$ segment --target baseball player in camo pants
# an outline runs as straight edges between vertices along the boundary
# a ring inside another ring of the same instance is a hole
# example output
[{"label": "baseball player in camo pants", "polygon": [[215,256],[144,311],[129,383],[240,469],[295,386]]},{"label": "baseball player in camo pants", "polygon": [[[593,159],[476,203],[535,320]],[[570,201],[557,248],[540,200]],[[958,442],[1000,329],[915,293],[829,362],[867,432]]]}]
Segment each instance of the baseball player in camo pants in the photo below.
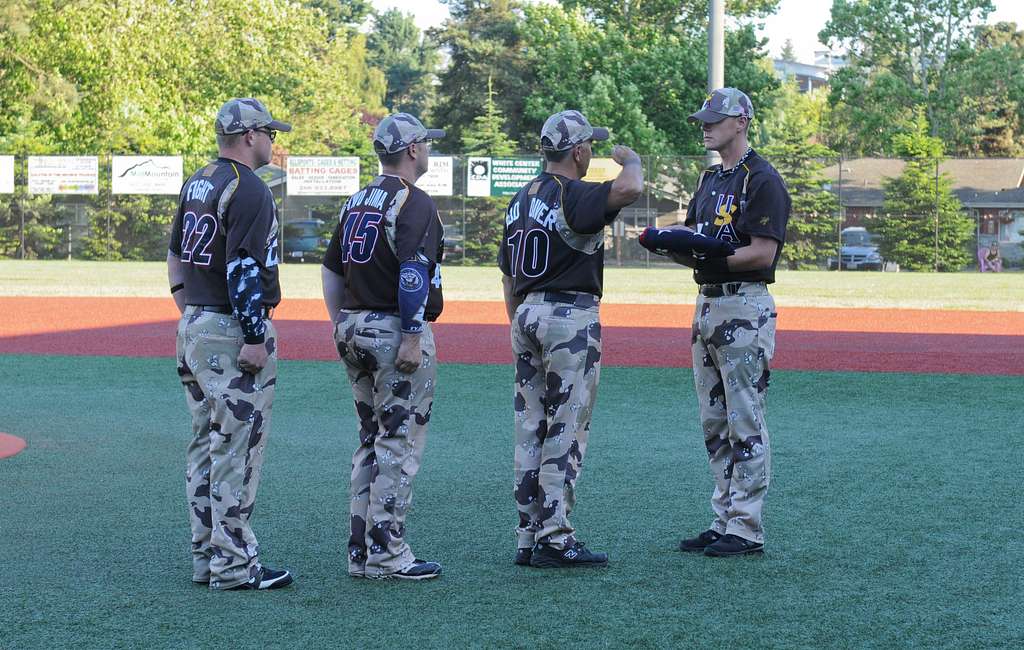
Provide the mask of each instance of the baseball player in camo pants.
[{"label": "baseball player in camo pants", "polygon": [[583,464],[600,373],[601,339],[599,304],[602,291],[604,228],[617,217],[620,209],[636,200],[643,189],[641,159],[629,148],[616,145],[611,156],[624,168],[613,182],[595,183],[581,181],[590,164],[592,141],[608,140],[608,130],[593,127],[579,111],[569,110],[550,116],[542,129],[541,142],[547,164],[544,172],[520,190],[508,206],[499,257],[506,305],[511,324],[512,349],[515,355],[515,498],[518,510],[516,564],[538,567],[606,566],[608,555],[590,550],[577,540],[568,517],[576,502],[575,485]]},{"label": "baseball player in camo pants", "polygon": [[649,249],[670,254],[678,263],[694,268],[694,279],[699,286],[692,328],[693,372],[705,445],[715,483],[711,501],[714,518],[709,529],[680,543],[680,550],[720,557],[764,552],[763,504],[771,476],[771,454],[765,414],[770,362],[775,350],[776,307],[767,286],[775,281],[775,271],[783,246],[791,205],[785,185],[777,171],[748,145],[747,132],[754,111],[748,95],[732,87],[711,92],[701,110],[690,116],[690,122],[701,124],[706,148],[720,153],[723,162],[703,172],[689,204],[684,228],[676,230],[647,229],[641,236],[641,244]]},{"label": "baseball player in camo pants", "polygon": [[412,483],[420,467],[432,407],[438,362],[430,323],[440,315],[443,305],[440,269],[443,253],[443,227],[432,199],[414,183],[427,171],[431,140],[443,137],[445,131],[425,128],[418,119],[404,112],[387,116],[374,131],[373,144],[382,165],[382,173],[347,200],[326,252],[322,272],[325,302],[335,326],[334,339],[352,389],[359,426],[359,444],[352,457],[348,571],[353,577],[427,579],[441,575],[441,564],[416,558],[407,542],[405,520],[412,501]]},{"label": "baseball player in camo pants", "polygon": [[192,534],[193,582],[208,583],[211,589],[274,589],[293,582],[289,571],[271,569],[259,563],[259,546],[248,521],[253,512],[269,430],[276,381],[277,337],[269,317],[281,298],[278,277],[278,223],[273,195],[253,170],[268,163],[277,131],[291,131],[290,125],[274,120],[264,105],[255,99],[231,99],[220,110],[214,123],[220,157],[193,174],[181,189],[178,212],[173,220],[167,262],[172,295],[182,316],[177,331],[178,372],[192,419],[193,437],[187,452],[186,483]]}]

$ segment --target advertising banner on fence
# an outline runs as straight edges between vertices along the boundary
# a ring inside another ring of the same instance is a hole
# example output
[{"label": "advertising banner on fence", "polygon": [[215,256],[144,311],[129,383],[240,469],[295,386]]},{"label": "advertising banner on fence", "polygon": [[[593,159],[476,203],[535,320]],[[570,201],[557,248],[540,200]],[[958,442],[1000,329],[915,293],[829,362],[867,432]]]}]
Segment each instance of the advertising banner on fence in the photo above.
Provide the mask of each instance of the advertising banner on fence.
[{"label": "advertising banner on fence", "polygon": [[14,156],[4,155],[0,157],[0,194],[9,194],[14,192]]},{"label": "advertising banner on fence", "polygon": [[417,182],[417,186],[432,196],[453,196],[453,156],[430,156],[429,161],[429,169]]},{"label": "advertising banner on fence", "polygon": [[181,189],[183,181],[183,160],[181,156],[123,156],[113,155],[111,161],[111,189],[113,194],[160,194],[177,195]]},{"label": "advertising banner on fence", "polygon": [[588,170],[587,174],[582,180],[590,182],[603,182],[616,179],[622,167],[611,158],[592,158]]},{"label": "advertising banner on fence", "polygon": [[360,162],[358,157],[309,157],[289,156],[287,162],[287,194],[294,196],[349,196],[359,189]]},{"label": "advertising banner on fence", "polygon": [[[447,156],[430,156],[428,171],[416,181],[416,186],[432,196],[453,196],[453,157]],[[378,162],[377,168],[378,174],[382,173],[382,165]]]},{"label": "advertising banner on fence", "polygon": [[98,156],[28,156],[28,191],[32,194],[98,194]]},{"label": "advertising banner on fence", "polygon": [[542,171],[542,162],[540,158],[496,158],[472,157],[468,159],[467,174],[467,196],[491,196],[500,197],[511,196]]}]

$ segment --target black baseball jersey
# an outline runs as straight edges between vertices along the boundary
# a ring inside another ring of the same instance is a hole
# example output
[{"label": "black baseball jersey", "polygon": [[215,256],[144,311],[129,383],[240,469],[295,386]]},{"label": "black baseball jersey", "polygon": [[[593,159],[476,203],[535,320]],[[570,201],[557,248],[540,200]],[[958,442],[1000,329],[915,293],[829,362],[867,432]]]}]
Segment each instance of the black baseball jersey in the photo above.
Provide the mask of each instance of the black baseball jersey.
[{"label": "black baseball jersey", "polygon": [[776,268],[784,243],[786,229],[791,207],[791,201],[783,180],[776,170],[754,151],[750,151],[733,170],[722,174],[721,165],[717,165],[703,172],[699,186],[688,206],[685,224],[702,234],[730,242],[738,249],[751,244],[751,236],[768,237],[780,243],[770,268],[735,272],[694,271],[694,279],[699,284],[716,284],[732,282],[774,282]]},{"label": "black baseball jersey", "polygon": [[498,255],[498,263],[502,272],[513,279],[513,295],[522,297],[531,292],[546,290],[576,291],[602,295],[603,283],[604,227],[612,222],[620,211],[607,206],[612,182],[596,183],[570,179],[560,175],[544,172],[521,189],[510,202],[505,215],[504,233]]},{"label": "black baseball jersey", "polygon": [[431,279],[424,316],[427,321],[435,321],[443,309],[440,266],[443,256],[443,227],[433,200],[422,190],[396,176],[381,175],[349,198],[339,216],[339,220],[326,251],[323,266],[345,278],[345,293],[342,308],[399,313],[398,294],[398,279],[401,262],[418,257],[426,261]]},{"label": "black baseball jersey", "polygon": [[259,263],[263,305],[276,306],[280,301],[278,232],[279,228],[274,197],[265,183],[247,165],[225,158],[219,158],[193,174],[184,185],[179,196],[179,206],[171,227],[169,251],[181,259],[184,275],[185,304],[230,306],[227,283],[227,263],[236,258],[249,256]]}]

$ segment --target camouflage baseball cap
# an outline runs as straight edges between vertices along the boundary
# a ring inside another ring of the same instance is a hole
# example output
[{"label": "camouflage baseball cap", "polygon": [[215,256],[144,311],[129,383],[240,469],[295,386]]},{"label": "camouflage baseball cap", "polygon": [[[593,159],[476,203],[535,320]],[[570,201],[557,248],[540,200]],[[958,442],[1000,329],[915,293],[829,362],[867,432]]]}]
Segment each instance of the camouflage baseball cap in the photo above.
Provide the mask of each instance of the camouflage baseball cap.
[{"label": "camouflage baseball cap", "polygon": [[700,110],[688,116],[688,123],[717,123],[728,117],[735,117],[744,116],[748,118],[753,118],[753,107],[748,95],[735,88],[728,87],[715,90],[707,96]]},{"label": "camouflage baseball cap", "polygon": [[222,135],[238,134],[261,128],[268,128],[275,131],[289,132],[292,128],[290,124],[277,121],[273,119],[268,109],[258,100],[251,98],[232,98],[223,104],[218,113],[215,125],[215,133]]},{"label": "camouflage baseball cap", "polygon": [[604,141],[609,138],[609,129],[598,127],[593,127],[580,111],[574,110],[565,110],[550,116],[545,122],[541,131],[541,143],[542,149],[550,151],[563,151],[588,140]]},{"label": "camouflage baseball cap", "polygon": [[403,112],[387,115],[377,126],[373,134],[373,146],[376,153],[381,155],[397,153],[407,148],[412,144],[427,140],[440,139],[445,136],[445,131],[440,129],[428,129],[414,116]]}]

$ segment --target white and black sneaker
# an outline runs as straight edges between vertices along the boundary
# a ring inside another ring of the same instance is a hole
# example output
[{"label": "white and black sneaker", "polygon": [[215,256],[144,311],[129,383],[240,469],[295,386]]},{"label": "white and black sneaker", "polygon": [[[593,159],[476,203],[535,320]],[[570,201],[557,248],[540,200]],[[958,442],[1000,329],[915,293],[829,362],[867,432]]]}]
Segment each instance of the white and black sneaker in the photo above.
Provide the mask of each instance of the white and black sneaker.
[{"label": "white and black sneaker", "polygon": [[435,578],[440,576],[442,572],[442,568],[440,563],[415,559],[411,565],[402,570],[384,577],[391,577],[409,580],[421,580]]},{"label": "white and black sneaker", "polygon": [[265,567],[261,567],[260,572],[246,583],[230,588],[230,590],[264,590],[275,589],[287,586],[293,582],[293,578],[289,571],[285,570],[276,570]]}]

